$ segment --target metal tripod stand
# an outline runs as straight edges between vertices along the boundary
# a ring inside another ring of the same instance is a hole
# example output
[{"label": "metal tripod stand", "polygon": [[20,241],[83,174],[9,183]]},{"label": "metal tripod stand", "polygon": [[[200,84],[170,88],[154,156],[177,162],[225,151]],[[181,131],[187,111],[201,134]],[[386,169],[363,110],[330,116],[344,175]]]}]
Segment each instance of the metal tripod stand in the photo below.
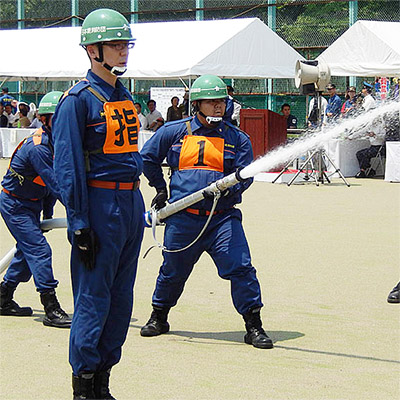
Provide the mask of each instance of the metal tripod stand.
[{"label": "metal tripod stand", "polygon": [[[336,166],[324,149],[317,149],[309,153],[309,155],[306,160],[301,166],[291,180],[286,184],[289,186],[292,184],[302,171],[306,168],[306,177],[309,177],[308,172],[308,164],[311,163],[311,175],[314,179],[317,186],[319,186],[320,181],[324,185],[324,178],[328,183],[332,183],[331,182],[325,170],[325,165],[323,157],[326,157],[335,170],[333,173],[338,173],[340,177],[347,186],[350,187],[350,185],[345,178],[339,168],[336,167]],[[274,183],[287,169],[289,163],[273,182]],[[315,159],[317,164],[317,167],[315,167]]]}]

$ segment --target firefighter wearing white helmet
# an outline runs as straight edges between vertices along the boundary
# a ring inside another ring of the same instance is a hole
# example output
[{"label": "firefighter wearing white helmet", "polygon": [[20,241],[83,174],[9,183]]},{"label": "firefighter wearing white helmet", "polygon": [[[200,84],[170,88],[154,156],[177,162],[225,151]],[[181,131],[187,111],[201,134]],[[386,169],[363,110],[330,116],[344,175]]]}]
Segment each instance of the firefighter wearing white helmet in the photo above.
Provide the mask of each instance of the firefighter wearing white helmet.
[{"label": "firefighter wearing white helmet", "polygon": [[[205,199],[186,209],[167,218],[165,224],[163,261],[152,298],[153,311],[148,322],[141,330],[141,336],[156,336],[169,332],[167,317],[170,309],[175,306],[183,291],[185,283],[201,254],[207,252],[214,260],[219,276],[230,281],[233,304],[238,313],[243,316],[247,332],[244,338],[245,342],[257,348],[267,349],[273,347],[272,341],[262,328],[260,310],[262,306],[260,286],[252,263],[248,246],[241,222],[242,216],[240,210],[234,206],[241,202],[242,194],[252,183],[251,178],[230,188],[221,194],[209,223],[201,237],[195,241],[210,216],[214,201],[214,194],[204,193]],[[144,162],[144,173],[150,184],[157,192],[151,205],[157,209],[164,207],[168,197],[167,185],[164,179],[161,165],[165,157],[172,171],[169,188],[170,194],[169,202],[174,202],[206,187],[211,183],[220,179],[251,163],[253,156],[251,144],[248,136],[233,125],[223,119],[226,109],[227,87],[221,79],[214,75],[203,75],[194,82],[190,92],[190,99],[196,114],[190,118],[165,124],[145,144],[141,152]]]},{"label": "firefighter wearing white helmet", "polygon": [[2,182],[3,189],[0,196],[0,208],[1,214],[7,226],[17,243],[17,250],[4,277],[0,287],[1,300],[0,305],[0,315],[17,316],[32,316],[32,309],[28,307],[20,307],[13,299],[13,294],[20,282],[28,282],[32,276],[45,311],[43,325],[61,328],[69,328],[71,324],[71,319],[60,306],[56,296],[55,290],[58,284],[53,275],[51,249],[40,228],[40,214],[43,213],[43,220],[52,218],[55,201],[60,198],[59,190],[53,170],[53,142],[51,129],[52,123],[52,116],[63,92],[50,92],[43,97],[40,103],[39,110],[42,116],[43,126],[32,135],[23,140],[17,147],[11,158],[8,170]]},{"label": "firefighter wearing white helmet", "polygon": [[104,399],[112,397],[109,391],[110,369],[120,361],[122,347],[130,324],[133,301],[133,288],[142,238],[144,205],[139,188],[139,177],[142,172],[142,160],[138,150],[138,134],[140,125],[131,95],[118,78],[126,69],[129,50],[133,45],[133,39],[128,22],[119,12],[108,9],[99,9],[90,13],[83,22],[80,43],[86,51],[91,63],[91,68],[84,79],[68,90],[58,106],[54,116],[55,158],[55,171],[66,206],[70,241],[72,245],[71,268],[75,311],[71,330],[69,360],[72,367],[74,398]]}]

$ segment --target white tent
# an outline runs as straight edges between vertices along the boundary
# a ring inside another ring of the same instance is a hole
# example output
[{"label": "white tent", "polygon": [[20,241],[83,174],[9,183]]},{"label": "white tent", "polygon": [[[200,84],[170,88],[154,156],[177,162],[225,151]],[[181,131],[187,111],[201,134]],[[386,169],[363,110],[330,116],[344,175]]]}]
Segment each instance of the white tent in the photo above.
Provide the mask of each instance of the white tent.
[{"label": "white tent", "polygon": [[388,77],[400,75],[400,22],[391,22],[369,21],[359,20],[352,26],[316,59],[327,63],[331,70],[331,74],[335,76],[381,76]]},{"label": "white tent", "polygon": [[[133,35],[136,39],[136,45],[130,53],[127,73],[123,77],[141,79],[170,79],[197,76],[208,72],[222,77],[239,78],[293,78],[295,62],[303,57],[257,18],[240,19],[151,23],[135,24],[131,26]],[[0,30],[0,44],[13,43],[13,46],[7,46],[7,57],[0,57],[0,79],[15,80],[69,80],[84,77],[89,67],[89,60],[84,50],[79,46],[80,34],[80,27],[48,28],[16,30]]]}]

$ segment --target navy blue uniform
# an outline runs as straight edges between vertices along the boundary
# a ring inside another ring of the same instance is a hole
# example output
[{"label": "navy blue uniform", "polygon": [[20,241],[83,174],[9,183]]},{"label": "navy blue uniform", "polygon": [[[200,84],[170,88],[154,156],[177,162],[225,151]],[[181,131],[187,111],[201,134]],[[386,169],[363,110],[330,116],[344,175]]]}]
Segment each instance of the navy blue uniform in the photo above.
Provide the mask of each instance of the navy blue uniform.
[{"label": "navy blue uniform", "polygon": [[51,218],[53,214],[53,208],[59,194],[59,190],[53,170],[53,150],[51,132],[44,126],[22,142],[11,158],[9,168],[2,182],[3,190],[0,196],[0,211],[7,226],[17,243],[17,251],[3,279],[9,288],[16,288],[20,282],[27,282],[33,276],[37,291],[42,293],[57,287],[58,281],[54,279],[52,268],[52,256],[51,249],[40,228],[40,215],[43,210],[43,218]]},{"label": "navy blue uniform", "polygon": [[[71,265],[72,283],[75,309],[71,328],[70,345],[70,362],[75,376],[87,372],[105,371],[117,363],[121,356],[121,348],[125,340],[131,316],[133,301],[133,290],[140,247],[143,235],[143,218],[144,206],[141,194],[136,184],[142,171],[142,160],[137,150],[138,118],[129,91],[117,80],[115,88],[89,70],[86,78],[70,89],[59,103],[53,118],[53,130],[55,141],[55,171],[67,212],[69,239],[72,245]],[[84,228],[91,228],[100,240],[94,270],[87,270],[79,257],[79,251],[74,240],[74,232]],[[92,92],[90,88],[94,89],[97,95]]]},{"label": "navy blue uniform", "polygon": [[[169,123],[162,127],[145,144],[141,152],[144,163],[144,174],[148,178],[150,186],[161,189],[166,187],[161,166],[162,161],[166,158],[172,172],[170,183],[170,203],[174,202],[195,192],[251,163],[253,156],[250,140],[247,135],[228,122],[222,122],[214,128],[210,129],[203,126],[195,116],[185,120]],[[230,188],[219,201],[216,208],[217,212],[199,241],[185,251],[174,253],[163,252],[164,260],[159,273],[152,301],[153,305],[165,308],[175,306],[194,265],[205,250],[212,257],[222,278],[230,280],[232,297],[235,308],[241,314],[262,306],[260,288],[255,269],[252,265],[249,250],[241,222],[242,218],[240,210],[236,209],[234,205],[241,202],[242,192],[250,186],[252,178]],[[184,248],[195,239],[205,224],[207,212],[211,209],[212,199],[204,199],[188,209],[168,217],[165,222],[164,246],[170,250]],[[188,132],[187,121],[190,121],[190,132]]]}]

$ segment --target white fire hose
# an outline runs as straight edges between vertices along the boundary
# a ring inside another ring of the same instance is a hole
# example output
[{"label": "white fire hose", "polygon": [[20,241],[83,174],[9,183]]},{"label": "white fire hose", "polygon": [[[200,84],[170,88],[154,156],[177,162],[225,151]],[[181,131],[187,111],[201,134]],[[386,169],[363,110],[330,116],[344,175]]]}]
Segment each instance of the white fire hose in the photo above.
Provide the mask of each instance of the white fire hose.
[{"label": "white fire hose", "polygon": [[[66,218],[54,218],[56,219],[51,219],[43,220],[40,225],[41,229],[48,230],[62,228],[66,228],[67,226],[67,222]],[[0,274],[2,274],[8,267],[8,266],[13,258],[16,251],[16,246],[13,247],[13,248],[9,250],[7,254],[0,260]]]},{"label": "white fire hose", "polygon": [[[204,232],[209,224],[218,201],[223,191],[244,180],[240,175],[240,169],[235,172],[192,194],[166,206],[159,210],[152,209],[144,214],[145,222],[145,227],[151,227],[155,245],[151,246],[144,254],[143,258],[145,258],[151,249],[155,247],[161,248],[164,252],[179,252],[187,249],[197,242]],[[204,226],[196,238],[191,243],[180,249],[175,249],[173,250],[165,248],[156,238],[156,226],[162,224],[162,220],[172,215],[189,207],[205,198],[206,194],[213,194],[214,198],[213,205],[208,218]]]},{"label": "white fire hose", "polygon": [[[218,199],[221,192],[244,180],[240,175],[240,169],[234,173],[230,174],[206,187],[188,196],[166,206],[159,210],[151,210],[146,212],[144,216],[145,220],[145,227],[153,227],[153,235],[155,239],[155,226],[163,224],[161,221],[174,214],[185,209],[198,202],[204,199],[205,195],[204,193],[214,194],[215,198]],[[67,222],[66,218],[56,218],[54,219],[43,220],[40,225],[41,229],[48,230],[62,228],[67,228]],[[6,270],[16,251],[15,245],[0,261],[0,275]],[[196,242],[206,228],[203,228],[200,235],[195,240]],[[163,246],[156,241],[157,242],[157,246],[163,248]],[[216,201],[214,205],[213,212],[216,205]]]}]

